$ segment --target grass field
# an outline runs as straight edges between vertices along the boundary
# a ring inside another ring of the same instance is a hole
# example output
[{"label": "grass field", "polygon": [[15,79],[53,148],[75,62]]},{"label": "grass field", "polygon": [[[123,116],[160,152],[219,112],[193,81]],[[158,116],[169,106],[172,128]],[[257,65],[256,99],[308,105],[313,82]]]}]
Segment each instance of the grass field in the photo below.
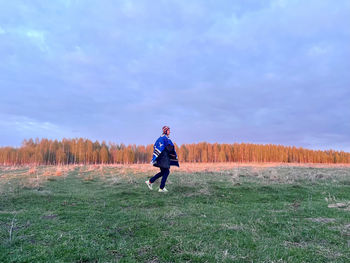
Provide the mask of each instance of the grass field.
[{"label": "grass field", "polygon": [[210,164],[199,170],[190,168],[172,169],[167,186],[169,193],[159,193],[148,189],[144,181],[158,170],[154,168],[142,169],[119,166],[96,167],[92,166],[48,167],[0,167],[0,262],[350,262],[350,167],[295,167],[289,166],[253,167],[232,165],[210,170]]}]

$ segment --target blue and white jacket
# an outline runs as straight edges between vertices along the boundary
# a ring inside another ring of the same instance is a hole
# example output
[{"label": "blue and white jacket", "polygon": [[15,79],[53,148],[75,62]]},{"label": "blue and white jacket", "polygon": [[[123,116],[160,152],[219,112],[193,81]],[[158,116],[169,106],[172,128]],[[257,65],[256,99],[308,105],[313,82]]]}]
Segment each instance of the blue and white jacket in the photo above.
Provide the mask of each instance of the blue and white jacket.
[{"label": "blue and white jacket", "polygon": [[158,138],[154,145],[154,149],[151,163],[155,166],[163,168],[170,168],[171,165],[175,166],[179,166],[177,153],[176,153],[174,145],[170,138],[166,135],[164,134]]}]

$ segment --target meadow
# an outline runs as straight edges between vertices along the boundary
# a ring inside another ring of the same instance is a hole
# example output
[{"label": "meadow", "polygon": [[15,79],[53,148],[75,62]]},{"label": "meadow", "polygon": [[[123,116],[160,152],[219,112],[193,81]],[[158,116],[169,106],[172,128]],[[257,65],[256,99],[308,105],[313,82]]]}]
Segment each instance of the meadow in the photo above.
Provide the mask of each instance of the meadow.
[{"label": "meadow", "polygon": [[159,170],[149,165],[73,166],[32,166],[0,167],[0,262],[350,262],[350,167],[341,165],[249,164],[224,163],[220,164],[181,164],[181,168],[172,168],[167,185],[169,193],[157,193],[159,182],[155,183],[153,192],[149,190],[144,181]]}]

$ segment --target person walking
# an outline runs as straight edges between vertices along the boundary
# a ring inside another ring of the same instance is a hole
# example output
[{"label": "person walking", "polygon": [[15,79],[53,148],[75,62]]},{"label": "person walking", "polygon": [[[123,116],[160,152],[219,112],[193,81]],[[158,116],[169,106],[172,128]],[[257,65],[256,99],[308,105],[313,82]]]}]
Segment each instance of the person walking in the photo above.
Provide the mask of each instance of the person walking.
[{"label": "person walking", "polygon": [[154,149],[152,158],[151,163],[152,165],[160,168],[160,172],[155,175],[151,178],[145,182],[150,190],[153,190],[152,185],[158,178],[162,177],[159,192],[169,192],[165,187],[166,181],[168,176],[170,172],[170,166],[179,166],[177,154],[173,143],[169,137],[170,135],[170,129],[167,125],[162,128],[163,133],[157,140],[154,145]]}]

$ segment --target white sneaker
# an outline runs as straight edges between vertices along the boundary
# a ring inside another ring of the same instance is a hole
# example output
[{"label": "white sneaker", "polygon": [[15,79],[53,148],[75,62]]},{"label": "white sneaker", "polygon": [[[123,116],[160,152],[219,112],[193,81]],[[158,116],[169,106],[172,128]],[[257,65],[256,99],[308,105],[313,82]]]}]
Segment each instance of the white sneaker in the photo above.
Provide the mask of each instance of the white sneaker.
[{"label": "white sneaker", "polygon": [[153,184],[148,181],[150,180],[145,181],[145,182],[150,190],[153,190],[152,185]]},{"label": "white sneaker", "polygon": [[168,190],[164,187],[163,189],[159,189],[158,193],[159,192],[168,192]]}]

